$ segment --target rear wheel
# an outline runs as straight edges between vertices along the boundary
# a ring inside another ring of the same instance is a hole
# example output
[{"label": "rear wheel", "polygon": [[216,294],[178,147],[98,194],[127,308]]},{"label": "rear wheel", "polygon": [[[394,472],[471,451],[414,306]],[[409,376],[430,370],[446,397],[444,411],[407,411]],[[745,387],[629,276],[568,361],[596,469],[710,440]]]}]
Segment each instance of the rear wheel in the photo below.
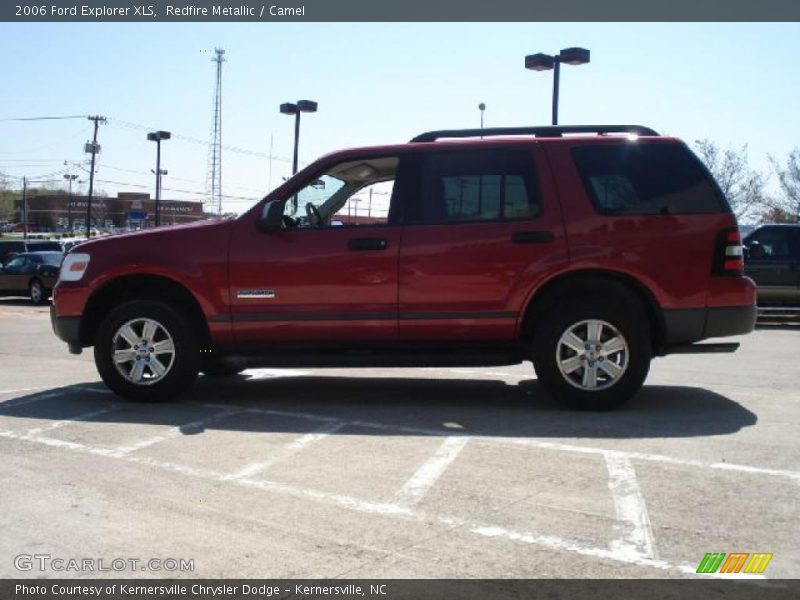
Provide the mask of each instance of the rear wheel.
[{"label": "rear wheel", "polygon": [[102,379],[113,392],[131,401],[151,402],[167,400],[188,389],[196,378],[200,363],[198,342],[191,323],[183,315],[170,305],[156,301],[138,300],[123,304],[111,312],[103,321],[99,327],[94,346],[95,361]]},{"label": "rear wheel", "polygon": [[29,296],[31,301],[35,304],[43,304],[48,299],[47,292],[42,282],[38,279],[33,279],[29,285]]},{"label": "rear wheel", "polygon": [[576,294],[576,298],[557,303],[541,317],[541,324],[534,337],[533,358],[538,379],[544,388],[559,401],[573,409],[605,410],[619,406],[636,394],[642,386],[648,372],[651,355],[649,324],[640,303],[628,294],[617,296],[599,296]]}]

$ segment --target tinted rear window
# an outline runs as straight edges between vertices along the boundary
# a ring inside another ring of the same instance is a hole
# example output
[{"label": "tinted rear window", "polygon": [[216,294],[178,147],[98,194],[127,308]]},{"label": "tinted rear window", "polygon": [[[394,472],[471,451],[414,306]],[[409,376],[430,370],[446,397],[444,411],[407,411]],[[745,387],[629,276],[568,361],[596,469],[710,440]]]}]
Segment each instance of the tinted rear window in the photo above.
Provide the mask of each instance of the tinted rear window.
[{"label": "tinted rear window", "polygon": [[61,251],[61,245],[57,242],[29,242],[28,247],[29,251]]},{"label": "tinted rear window", "polygon": [[0,252],[25,252],[25,246],[24,242],[18,242],[13,241],[9,242],[0,242]]},{"label": "tinted rear window", "polygon": [[730,210],[703,165],[685,146],[677,144],[653,144],[631,143],[617,146],[581,146],[573,149],[573,157],[589,196],[598,212],[607,215],[635,215],[717,213]]}]

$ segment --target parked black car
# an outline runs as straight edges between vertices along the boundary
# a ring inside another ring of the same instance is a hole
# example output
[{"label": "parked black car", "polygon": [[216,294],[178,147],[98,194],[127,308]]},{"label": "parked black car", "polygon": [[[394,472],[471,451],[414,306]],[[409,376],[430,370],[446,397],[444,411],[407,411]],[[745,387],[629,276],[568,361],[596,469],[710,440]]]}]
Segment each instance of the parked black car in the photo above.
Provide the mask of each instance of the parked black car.
[{"label": "parked black car", "polygon": [[17,254],[29,252],[42,252],[47,251],[62,252],[63,248],[60,242],[47,240],[23,240],[0,241],[0,265],[5,264],[13,256]]},{"label": "parked black car", "polygon": [[745,237],[743,241],[745,257],[745,274],[753,279],[757,285],[758,307],[764,312],[800,312],[800,224],[771,224],[759,227]]},{"label": "parked black car", "polygon": [[0,268],[0,295],[27,294],[33,303],[37,304],[46,303],[57,280],[63,255],[61,252],[32,252],[15,255]]}]

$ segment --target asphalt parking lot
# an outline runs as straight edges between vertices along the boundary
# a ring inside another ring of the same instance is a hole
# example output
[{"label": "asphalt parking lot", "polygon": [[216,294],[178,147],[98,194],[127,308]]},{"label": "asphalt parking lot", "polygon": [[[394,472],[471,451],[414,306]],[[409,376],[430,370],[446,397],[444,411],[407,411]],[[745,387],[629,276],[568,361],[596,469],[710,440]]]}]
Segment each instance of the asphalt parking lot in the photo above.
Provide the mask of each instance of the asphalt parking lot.
[{"label": "asphalt parking lot", "polygon": [[[510,368],[358,370],[251,370],[227,382],[200,378],[191,395],[167,405],[135,405],[112,396],[100,382],[89,352],[73,357],[51,333],[47,309],[0,299],[0,503],[4,534],[0,538],[0,577],[105,576],[399,578],[691,577],[707,552],[773,553],[764,578],[800,577],[800,393],[797,356],[800,326],[774,326],[742,338],[741,351],[730,355],[684,355],[655,360],[647,386],[629,407],[612,413],[577,413],[559,409],[538,387],[530,364]],[[193,559],[193,571],[166,572],[132,570],[80,573],[17,569],[15,557],[38,554],[64,558]]]}]

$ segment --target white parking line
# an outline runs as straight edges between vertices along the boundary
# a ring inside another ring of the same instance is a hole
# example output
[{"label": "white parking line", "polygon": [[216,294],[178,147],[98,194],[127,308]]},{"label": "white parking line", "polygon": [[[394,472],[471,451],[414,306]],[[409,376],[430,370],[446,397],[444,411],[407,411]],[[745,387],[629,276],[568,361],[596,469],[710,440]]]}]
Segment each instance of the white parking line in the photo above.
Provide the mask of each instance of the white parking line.
[{"label": "white parking line", "polygon": [[15,389],[5,390],[0,390],[0,394],[14,394],[24,392],[34,391],[39,390],[44,388],[40,386],[40,387],[19,388]]},{"label": "white parking line", "polygon": [[358,512],[409,519],[418,522],[434,522],[447,527],[463,529],[477,535],[507,540],[585,556],[612,560],[624,563],[664,570],[677,570],[687,573],[693,572],[691,565],[677,565],[617,549],[592,547],[556,536],[517,531],[491,524],[467,521],[459,517],[422,512],[416,509],[395,504],[369,501],[351,496],[306,489],[271,481],[244,478],[231,480],[221,473],[158,460],[147,457],[112,454],[109,449],[95,448],[75,443],[23,435],[8,431],[0,431],[0,436],[43,444],[77,452],[102,455],[115,459],[162,469],[193,477],[261,489],[266,491],[319,502]]},{"label": "white parking line", "polygon": [[166,433],[142,440],[128,445],[116,447],[112,450],[112,454],[117,457],[123,457],[127,455],[162,442],[171,439],[185,435],[185,432],[194,429],[200,429],[213,422],[244,411],[237,407],[221,411],[205,418],[170,428]]},{"label": "white parking line", "polygon": [[606,454],[605,459],[609,477],[608,487],[612,494],[617,518],[625,529],[621,538],[610,543],[610,547],[614,550],[621,553],[629,553],[633,556],[641,556],[647,558],[656,558],[654,538],[650,521],[645,502],[639,486],[634,468],[630,460],[626,457],[615,454]]},{"label": "white parking line", "polygon": [[[761,475],[781,477],[800,481],[800,471],[795,471],[758,467],[733,463],[705,462],[697,460],[672,457],[664,455],[611,449],[518,437],[500,437],[476,434],[468,436],[474,439],[493,443],[520,445],[574,453],[599,455],[603,457],[609,454],[622,456],[632,460],[639,460],[649,462],[661,462],[674,465],[735,471]],[[439,429],[399,425],[357,420],[345,421],[347,426],[369,428],[415,435],[440,437],[452,432]],[[248,412],[322,421],[341,421],[340,417],[328,416],[312,413],[304,413],[242,406]],[[209,408],[226,408],[232,405],[195,402],[186,403]]]},{"label": "white parking line", "polygon": [[251,477],[296,454],[313,444],[318,442],[339,430],[346,425],[344,422],[339,421],[337,422],[328,422],[315,431],[303,435],[293,441],[280,449],[277,453],[265,461],[252,463],[246,466],[237,472],[224,477],[225,480],[231,480]]},{"label": "white parking line", "polygon": [[28,404],[54,398],[68,394],[70,390],[61,389],[61,390],[45,393],[38,394],[21,398],[14,399],[0,403],[0,410],[11,408]]},{"label": "white parking line", "polygon": [[85,413],[69,418],[70,419],[57,420],[46,426],[31,429],[26,433],[30,436],[35,436],[39,434],[57,429],[76,422],[85,421],[120,409],[119,405],[110,405],[109,407],[102,409]]},{"label": "white parking line", "polygon": [[434,454],[425,462],[416,471],[393,497],[393,503],[403,506],[414,506],[424,497],[450,465],[458,456],[466,445],[470,438],[466,436],[452,436],[446,438]]}]

